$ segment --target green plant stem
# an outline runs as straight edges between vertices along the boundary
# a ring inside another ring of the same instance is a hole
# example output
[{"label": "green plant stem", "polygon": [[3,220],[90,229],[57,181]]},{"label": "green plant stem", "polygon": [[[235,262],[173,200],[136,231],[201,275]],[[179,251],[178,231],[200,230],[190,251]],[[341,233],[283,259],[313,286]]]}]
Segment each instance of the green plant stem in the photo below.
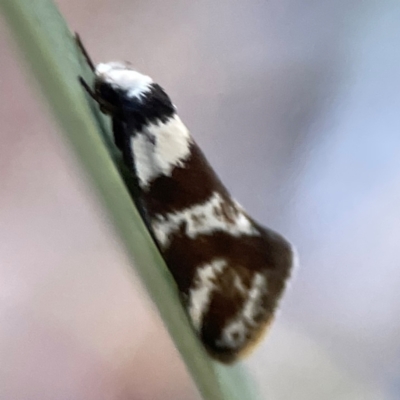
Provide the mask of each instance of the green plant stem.
[{"label": "green plant stem", "polygon": [[25,60],[38,83],[43,96],[60,128],[60,131],[70,144],[105,208],[116,233],[124,245],[133,265],[138,272],[150,296],[156,305],[163,320],[192,377],[204,399],[215,400],[252,400],[254,396],[240,366],[226,367],[210,359],[193,333],[179,299],[174,281],[161,258],[135,208],[124,180],[124,175],[118,168],[118,154],[112,144],[107,138],[110,133],[107,125],[95,109],[97,105],[91,104],[78,81],[78,76],[83,76],[91,83],[91,73],[80,56],[74,40],[63,19],[52,1],[48,0],[0,0],[0,6]]}]

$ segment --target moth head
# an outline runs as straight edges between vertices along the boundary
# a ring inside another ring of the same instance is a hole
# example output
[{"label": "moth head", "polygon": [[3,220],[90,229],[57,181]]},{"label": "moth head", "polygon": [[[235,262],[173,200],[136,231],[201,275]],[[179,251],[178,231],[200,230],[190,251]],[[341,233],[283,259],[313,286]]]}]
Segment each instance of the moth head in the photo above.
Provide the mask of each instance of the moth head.
[{"label": "moth head", "polygon": [[95,75],[94,96],[100,105],[101,110],[105,113],[125,120],[129,119],[144,124],[149,121],[158,119],[163,120],[169,117],[175,112],[175,108],[165,91],[148,76],[140,73],[133,69],[129,63],[116,62],[100,63],[96,66]]},{"label": "moth head", "polygon": [[114,111],[120,109],[128,104],[130,105],[143,102],[145,98],[152,90],[153,80],[148,76],[140,73],[133,69],[129,63],[117,62],[110,62],[106,63],[101,63],[96,66],[95,73],[95,94],[102,106],[102,110],[109,114],[114,114]]}]

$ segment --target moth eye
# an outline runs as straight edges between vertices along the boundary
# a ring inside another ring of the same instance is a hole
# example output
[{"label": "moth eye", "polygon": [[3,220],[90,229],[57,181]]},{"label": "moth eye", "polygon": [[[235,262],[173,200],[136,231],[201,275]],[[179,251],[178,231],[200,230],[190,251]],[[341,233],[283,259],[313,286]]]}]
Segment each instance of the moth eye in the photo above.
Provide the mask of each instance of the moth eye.
[{"label": "moth eye", "polygon": [[100,82],[96,84],[96,88],[95,90],[97,95],[103,100],[107,102],[115,105],[118,98],[118,95],[114,89],[108,84],[101,82]]}]

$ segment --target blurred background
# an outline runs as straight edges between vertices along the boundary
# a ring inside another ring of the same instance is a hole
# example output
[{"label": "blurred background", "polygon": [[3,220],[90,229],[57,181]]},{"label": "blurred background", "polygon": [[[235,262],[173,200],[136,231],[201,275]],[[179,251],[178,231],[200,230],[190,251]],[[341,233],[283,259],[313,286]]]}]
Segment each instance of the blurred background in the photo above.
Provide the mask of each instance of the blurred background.
[{"label": "blurred background", "polygon": [[[398,258],[400,233],[400,3],[396,0],[297,0],[245,1],[205,0],[197,2],[152,0],[60,0],[56,2],[73,30],[79,32],[95,61],[128,60],[167,89],[184,120],[229,189],[257,220],[287,236],[297,246],[301,261],[282,304],[281,310],[269,336],[246,362],[265,399],[280,400],[389,400],[400,399],[400,262]],[[48,399],[117,400],[199,399],[197,393],[154,308],[140,284],[79,167],[25,71],[3,19],[0,19],[0,312],[0,398],[13,400]]]}]

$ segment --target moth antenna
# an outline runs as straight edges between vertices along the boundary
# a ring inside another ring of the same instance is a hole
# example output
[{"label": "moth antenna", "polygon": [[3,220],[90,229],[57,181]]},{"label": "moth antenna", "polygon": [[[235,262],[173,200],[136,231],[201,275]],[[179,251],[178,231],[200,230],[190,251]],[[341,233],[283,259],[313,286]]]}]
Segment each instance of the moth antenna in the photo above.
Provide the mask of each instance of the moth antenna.
[{"label": "moth antenna", "polygon": [[78,33],[75,33],[75,40],[78,47],[85,58],[87,63],[93,72],[95,72],[95,65],[92,60],[83,44],[81,39]]}]

